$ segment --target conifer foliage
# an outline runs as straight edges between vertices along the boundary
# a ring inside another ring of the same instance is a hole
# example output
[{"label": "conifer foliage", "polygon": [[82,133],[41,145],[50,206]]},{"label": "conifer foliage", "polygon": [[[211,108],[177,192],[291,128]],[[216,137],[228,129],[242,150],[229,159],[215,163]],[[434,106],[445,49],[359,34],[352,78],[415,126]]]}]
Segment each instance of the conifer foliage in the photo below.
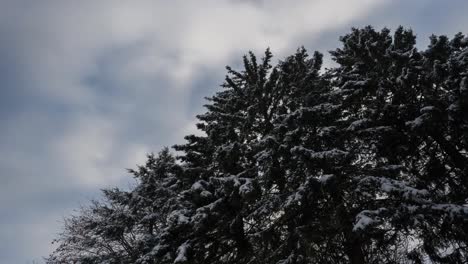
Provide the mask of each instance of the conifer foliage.
[{"label": "conifer foliage", "polygon": [[428,47],[422,52],[415,47],[416,38],[412,31],[400,27],[393,34],[387,29],[377,31],[369,26],[352,32],[340,38],[342,46],[330,53],[337,66],[322,70],[322,54],[315,52],[310,57],[304,47],[274,66],[269,49],[260,60],[251,52],[243,58],[244,69],[237,71],[229,67],[222,91],[207,99],[206,113],[198,116],[197,128],[204,132],[204,136],[187,135],[185,144],[173,146],[180,154],[178,163],[167,148],[156,155],[149,155],[147,163],[131,171],[138,183],[131,190],[109,189],[103,191],[104,199],[93,203],[66,220],[64,231],[57,239],[58,247],[48,259],[49,263],[256,263],[289,264],[316,263],[468,263],[468,38],[459,33],[450,39],[445,36],[432,36]]}]

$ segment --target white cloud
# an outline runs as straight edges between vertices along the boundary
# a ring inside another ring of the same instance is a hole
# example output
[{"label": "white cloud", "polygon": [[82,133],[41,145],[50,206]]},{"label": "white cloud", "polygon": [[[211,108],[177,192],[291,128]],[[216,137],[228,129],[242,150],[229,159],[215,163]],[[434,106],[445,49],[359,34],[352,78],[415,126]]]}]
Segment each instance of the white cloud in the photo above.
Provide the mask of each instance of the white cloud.
[{"label": "white cloud", "polygon": [[73,184],[83,184],[89,186],[101,186],[106,183],[115,183],[118,175],[114,175],[114,169],[111,165],[115,165],[115,161],[111,160],[120,156],[113,153],[114,149],[116,129],[110,121],[100,118],[92,117],[90,118],[81,118],[65,130],[61,136],[51,145],[54,156],[60,163],[66,173],[65,177],[69,177]]},{"label": "white cloud", "polygon": [[83,79],[96,71],[97,59],[111,49],[141,42],[149,43],[119,66],[121,70],[116,78],[146,78],[158,74],[162,74],[172,79],[178,86],[190,87],[189,82],[199,69],[211,66],[216,67],[226,65],[232,56],[251,50],[260,51],[269,46],[280,55],[302,44],[294,42],[300,37],[306,34],[314,35],[343,25],[363,15],[387,1],[351,0],[345,2],[340,0],[296,1],[269,1],[262,4],[252,4],[248,2],[206,0],[208,1],[141,1],[135,2],[117,1],[86,1],[72,2],[54,1],[35,3],[28,7],[17,8],[16,12],[25,12],[21,20],[15,20],[18,28],[17,36],[22,43],[22,59],[31,80],[43,93],[70,103],[86,104],[94,94],[92,87],[83,86]]},{"label": "white cloud", "polygon": [[[129,13],[123,11],[126,15],[120,13],[114,14],[118,17],[123,17],[131,21],[138,21],[124,28],[145,28],[144,33],[149,43],[140,54],[128,62],[134,67],[126,68],[128,74],[135,74],[140,77],[142,73],[152,74],[162,72],[171,78],[179,86],[189,87],[189,82],[198,71],[210,66],[215,67],[221,67],[229,62],[232,56],[237,56],[249,50],[260,52],[269,46],[278,54],[285,54],[296,48],[303,43],[296,43],[297,39],[306,35],[318,35],[322,32],[342,26],[359,17],[364,15],[372,9],[387,3],[387,1],[355,0],[345,2],[336,0],[321,1],[308,1],[304,0],[291,2],[281,1],[270,1],[264,5],[254,5],[247,2],[224,1],[172,2],[176,8],[169,12],[157,12],[161,10],[165,11],[169,7],[159,4],[144,6],[145,10],[134,9]],[[148,23],[138,23],[142,21],[154,23],[154,28],[148,27]],[[148,10],[156,11],[154,17],[148,14]],[[127,8],[119,8],[120,12]]]}]

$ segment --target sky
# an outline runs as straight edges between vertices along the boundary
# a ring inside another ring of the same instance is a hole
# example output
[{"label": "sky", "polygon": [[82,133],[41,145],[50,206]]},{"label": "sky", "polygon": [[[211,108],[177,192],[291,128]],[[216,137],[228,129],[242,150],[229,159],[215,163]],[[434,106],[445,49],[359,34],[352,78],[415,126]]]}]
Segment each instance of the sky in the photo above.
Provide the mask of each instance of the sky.
[{"label": "sky", "polygon": [[384,27],[394,29],[399,25],[413,29],[416,34],[419,48],[425,48],[432,33],[452,36],[458,32],[468,33],[468,2],[464,0],[314,0],[269,1],[243,0],[128,1],[82,0],[78,1],[48,0],[36,1],[0,0],[0,264],[39,263],[55,248],[51,243],[61,230],[64,218],[92,199],[99,198],[100,189],[113,186],[128,187],[134,182],[126,170],[144,162],[146,153],[159,151],[162,147],[182,143],[184,135],[195,133],[195,115],[203,112],[204,98],[218,91],[226,73],[225,66],[239,67],[242,55],[251,50],[260,55],[269,46],[276,62],[303,46],[311,52],[315,50],[325,53],[325,67],[333,66],[327,52],[339,47],[338,37],[349,32],[351,27],[373,26],[377,29]]}]

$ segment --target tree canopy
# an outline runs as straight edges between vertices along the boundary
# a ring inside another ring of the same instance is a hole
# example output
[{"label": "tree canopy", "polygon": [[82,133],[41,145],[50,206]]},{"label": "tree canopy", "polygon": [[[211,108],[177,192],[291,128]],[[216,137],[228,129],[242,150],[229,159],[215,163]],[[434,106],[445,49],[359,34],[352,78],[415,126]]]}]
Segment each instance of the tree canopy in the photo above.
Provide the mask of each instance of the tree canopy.
[{"label": "tree canopy", "polygon": [[460,33],[451,38],[444,36],[431,36],[429,46],[424,50],[417,50],[415,33],[399,26],[393,33],[385,28],[379,31],[369,26],[364,28],[353,28],[350,33],[340,38],[341,46],[329,53],[337,65],[329,69],[322,69],[322,54],[316,51],[311,55],[303,48],[276,64],[272,64],[272,53],[267,49],[260,60],[250,51],[243,59],[243,69],[237,70],[228,67],[223,89],[207,99],[206,112],[198,116],[198,128],[204,135],[186,135],[186,143],[172,147],[181,154],[177,158],[166,148],[156,155],[149,155],[146,164],[130,171],[137,180],[137,186],[128,190],[114,188],[103,190],[103,200],[94,202],[66,220],[63,232],[57,239],[58,247],[46,261],[50,263],[249,263],[295,264],[310,263],[468,263],[468,38]]}]

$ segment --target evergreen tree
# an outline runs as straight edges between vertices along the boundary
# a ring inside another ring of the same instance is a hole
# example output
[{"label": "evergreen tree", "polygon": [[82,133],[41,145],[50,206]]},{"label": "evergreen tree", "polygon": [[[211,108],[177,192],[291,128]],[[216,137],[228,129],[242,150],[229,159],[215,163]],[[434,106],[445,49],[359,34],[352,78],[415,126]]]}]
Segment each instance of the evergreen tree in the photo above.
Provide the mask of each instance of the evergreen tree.
[{"label": "evergreen tree", "polygon": [[145,166],[141,166],[136,170],[129,170],[137,180],[137,186],[128,192],[116,188],[103,190],[104,197],[103,201],[93,201],[91,206],[83,208],[76,215],[66,219],[64,231],[58,240],[59,246],[47,261],[51,263],[153,263],[156,257],[170,255],[173,243],[178,243],[174,232],[187,220],[177,214],[183,203],[180,199],[179,193],[184,185],[180,177],[181,167],[175,163],[175,159],[166,147],[157,156],[149,155]]},{"label": "evergreen tree", "polygon": [[51,263],[271,263],[279,264],[324,263],[468,263],[468,39],[460,33],[451,38],[431,36],[429,48],[421,52],[415,47],[416,38],[412,31],[399,27],[392,35],[389,29],[378,31],[369,26],[341,36],[342,47],[330,52],[338,66],[321,71],[322,55],[316,51],[311,57],[303,47],[273,67],[271,53],[268,49],[259,61],[251,51],[244,59],[242,72],[229,68],[222,90],[208,99],[207,112],[198,116],[198,128],[206,134],[202,136],[188,135],[186,144],[173,146],[181,153],[179,166],[166,148],[157,157],[150,155],[146,164],[132,172],[138,181],[136,186],[127,192],[118,189],[104,190],[104,201],[94,203],[66,221],[64,233],[58,238],[59,248],[47,259]]}]

